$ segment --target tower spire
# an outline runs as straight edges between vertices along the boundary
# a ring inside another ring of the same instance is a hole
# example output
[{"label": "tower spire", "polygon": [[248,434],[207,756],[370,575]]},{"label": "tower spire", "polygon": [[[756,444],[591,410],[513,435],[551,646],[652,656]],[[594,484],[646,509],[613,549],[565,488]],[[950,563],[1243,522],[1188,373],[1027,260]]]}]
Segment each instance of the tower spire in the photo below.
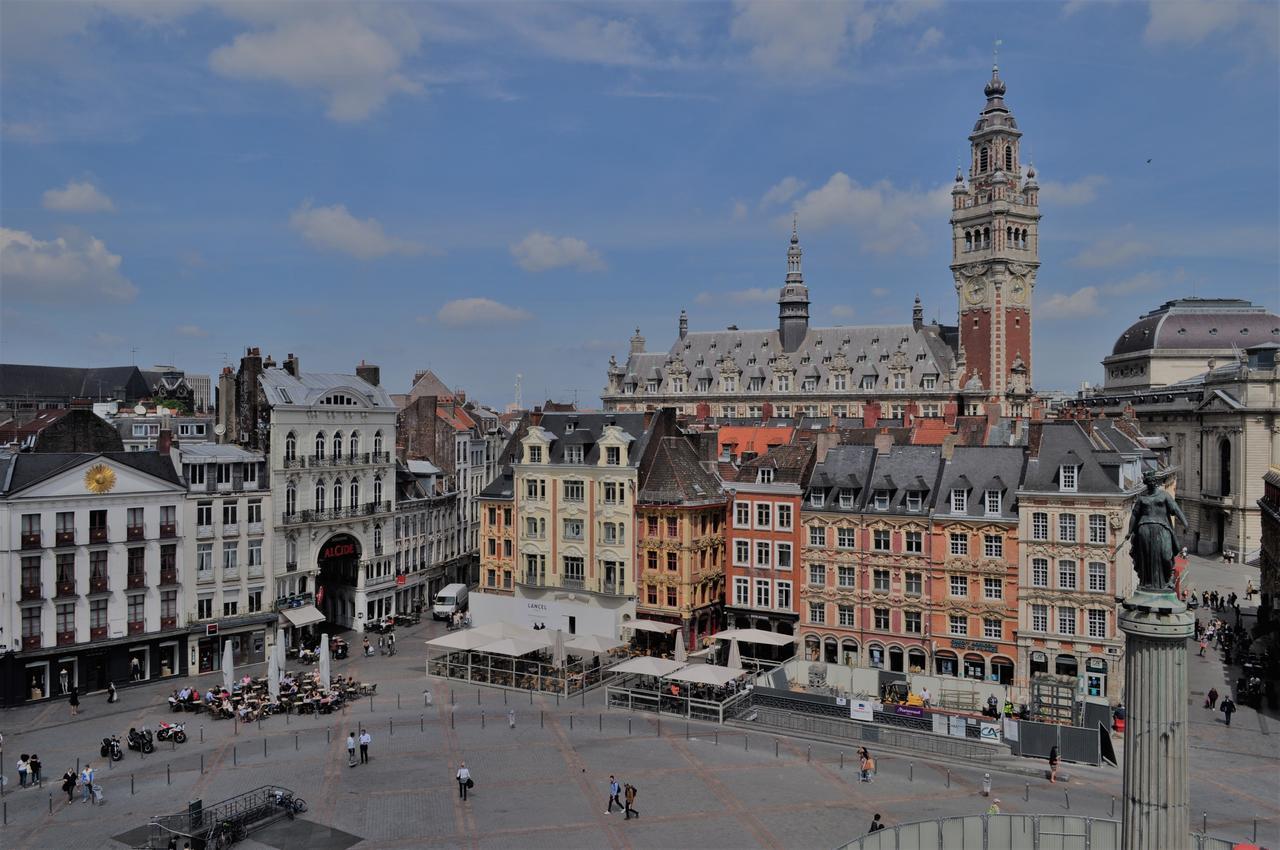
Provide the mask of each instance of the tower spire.
[{"label": "tower spire", "polygon": [[787,274],[779,295],[779,333],[783,351],[792,352],[799,348],[807,334],[809,314],[809,300],[808,289],[804,283],[801,267],[802,252],[798,236],[798,217],[793,215],[793,229],[787,253]]},{"label": "tower spire", "polygon": [[793,283],[803,285],[803,279],[801,266],[802,250],[799,243],[798,234],[798,216],[793,213],[793,229],[788,250],[788,269],[786,279],[787,284]]}]

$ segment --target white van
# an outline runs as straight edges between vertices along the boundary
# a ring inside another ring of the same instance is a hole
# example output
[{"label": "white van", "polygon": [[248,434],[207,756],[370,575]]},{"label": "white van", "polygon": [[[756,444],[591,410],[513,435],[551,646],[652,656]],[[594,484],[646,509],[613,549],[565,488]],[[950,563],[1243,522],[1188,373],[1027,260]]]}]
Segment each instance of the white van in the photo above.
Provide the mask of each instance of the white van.
[{"label": "white van", "polygon": [[456,612],[467,610],[468,588],[466,584],[456,583],[445,586],[434,598],[432,612],[433,619],[448,619]]}]

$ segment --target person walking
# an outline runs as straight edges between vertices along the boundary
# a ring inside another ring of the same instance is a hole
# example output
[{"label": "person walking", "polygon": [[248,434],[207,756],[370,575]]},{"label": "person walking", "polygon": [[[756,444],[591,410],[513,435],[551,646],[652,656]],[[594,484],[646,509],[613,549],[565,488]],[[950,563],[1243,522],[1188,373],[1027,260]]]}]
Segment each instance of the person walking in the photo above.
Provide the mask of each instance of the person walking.
[{"label": "person walking", "polygon": [[360,753],[360,760],[361,764],[367,764],[369,761],[368,748],[371,743],[372,739],[371,735],[367,729],[362,729],[359,739]]},{"label": "person walking", "polygon": [[1212,710],[1216,710],[1219,693],[1216,688],[1211,688],[1208,693],[1206,701],[1207,703],[1207,707]]},{"label": "person walking", "polygon": [[468,791],[474,784],[469,769],[466,767],[465,762],[461,762],[456,777],[459,787],[459,793],[460,797],[463,801],[467,801],[468,797]]},{"label": "person walking", "polygon": [[37,754],[32,753],[28,762],[29,783],[33,786],[41,784],[42,780],[42,765]]},{"label": "person walking", "polygon": [[346,742],[346,746],[349,760],[349,767],[353,767],[357,765],[355,752],[356,750],[356,744],[355,731],[350,732]]},{"label": "person walking", "polygon": [[513,707],[508,711],[508,721],[509,729],[516,729],[516,715]]},{"label": "person walking", "polygon": [[1000,815],[1000,801],[997,797],[992,803],[987,810],[986,814],[991,815]]},{"label": "person walking", "polygon": [[625,786],[624,796],[625,800],[624,819],[629,820],[632,816],[639,818],[639,812],[634,808],[634,804],[637,793],[637,788],[628,782]]},{"label": "person walking", "polygon": [[82,791],[82,802],[91,802],[93,795],[93,790],[94,772],[91,765],[87,763],[80,774],[80,780]]},{"label": "person walking", "polygon": [[882,817],[880,813],[875,813],[867,834],[870,834],[884,829],[885,825],[882,821]]},{"label": "person walking", "polygon": [[1226,726],[1230,726],[1232,714],[1236,711],[1236,706],[1229,695],[1222,699],[1220,709],[1224,714]]},{"label": "person walking", "polygon": [[860,774],[860,781],[865,782],[871,782],[871,773],[874,768],[874,761],[865,747],[860,747],[858,751]]},{"label": "person walking", "polygon": [[1207,636],[1202,636],[1199,641],[1199,649],[1198,656],[1204,657],[1207,646]]},{"label": "person walking", "polygon": [[131,661],[131,680],[135,682],[139,681],[141,678],[141,666],[138,658],[134,657]]},{"label": "person walking", "polygon": [[626,810],[620,797],[622,789],[614,775],[610,775],[609,780],[608,799],[606,813],[611,815],[615,802],[621,810]]},{"label": "person walking", "polygon": [[20,782],[20,788],[25,788],[27,785],[27,780],[29,768],[28,759],[28,754],[21,754],[16,764],[16,767]]},{"label": "person walking", "polygon": [[78,688],[74,685],[70,688],[69,695],[70,716],[74,717],[78,715],[79,698],[78,693]]},{"label": "person walking", "polygon": [[1049,778],[1051,783],[1056,783],[1056,777],[1058,772],[1059,762],[1059,753],[1058,746],[1052,746],[1048,757],[1049,769]]},{"label": "person walking", "polygon": [[116,688],[113,682],[108,682],[108,704],[112,704],[116,702],[118,698]]},{"label": "person walking", "polygon": [[68,768],[62,778],[61,788],[67,796],[68,803],[74,802],[74,793],[77,780],[77,775],[73,769]]}]

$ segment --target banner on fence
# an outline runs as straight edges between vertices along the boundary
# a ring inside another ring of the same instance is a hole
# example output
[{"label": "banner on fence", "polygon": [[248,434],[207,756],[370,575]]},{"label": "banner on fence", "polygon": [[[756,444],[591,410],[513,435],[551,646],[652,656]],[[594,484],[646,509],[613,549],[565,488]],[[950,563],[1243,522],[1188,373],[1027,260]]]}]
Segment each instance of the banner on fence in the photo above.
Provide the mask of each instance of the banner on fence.
[{"label": "banner on fence", "polygon": [[998,725],[989,723],[980,723],[980,739],[984,741],[989,741],[995,743],[999,743],[1000,739],[1000,730]]},{"label": "banner on fence", "polygon": [[948,734],[953,737],[957,737],[962,738],[966,737],[966,719],[962,716],[950,716],[949,723]]},{"label": "banner on fence", "polygon": [[874,717],[874,710],[873,705],[870,701],[853,699],[849,701],[850,717],[852,719],[862,721],[873,721]]}]

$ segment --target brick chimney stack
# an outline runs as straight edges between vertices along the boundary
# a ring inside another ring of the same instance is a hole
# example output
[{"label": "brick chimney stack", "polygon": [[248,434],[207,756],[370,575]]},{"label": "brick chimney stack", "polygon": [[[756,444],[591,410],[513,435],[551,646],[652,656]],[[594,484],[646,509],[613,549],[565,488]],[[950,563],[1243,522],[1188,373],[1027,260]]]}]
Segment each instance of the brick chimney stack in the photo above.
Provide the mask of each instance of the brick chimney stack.
[{"label": "brick chimney stack", "polygon": [[293,377],[298,378],[300,374],[300,361],[293,353],[289,353],[283,364],[283,369]]},{"label": "brick chimney stack", "polygon": [[380,385],[380,367],[373,364],[368,364],[362,359],[360,363],[356,368],[356,376],[375,387]]},{"label": "brick chimney stack", "polygon": [[863,420],[863,426],[867,428],[873,428],[878,424],[880,417],[880,403],[872,401],[864,405]]}]

